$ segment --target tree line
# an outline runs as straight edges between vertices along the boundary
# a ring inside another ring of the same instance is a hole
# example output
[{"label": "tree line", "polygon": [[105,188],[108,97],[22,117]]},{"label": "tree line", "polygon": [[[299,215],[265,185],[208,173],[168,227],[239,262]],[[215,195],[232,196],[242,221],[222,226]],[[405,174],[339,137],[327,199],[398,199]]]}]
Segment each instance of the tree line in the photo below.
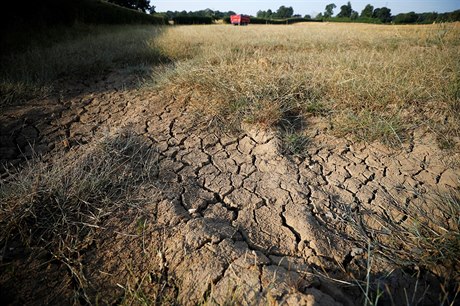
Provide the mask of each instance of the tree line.
[{"label": "tree line", "polygon": [[[336,16],[334,17],[334,10],[338,8],[336,4],[332,3],[325,6],[325,10],[313,18],[309,14],[302,17],[307,20],[336,21],[365,22],[372,23],[415,24],[441,22],[449,22],[460,21],[460,10],[444,13],[431,12],[423,13],[417,13],[413,12],[405,13],[401,13],[393,16],[389,7],[375,7],[368,3],[361,12],[355,11],[352,7],[351,2],[347,2],[347,4],[340,6],[339,10]],[[266,10],[259,10],[256,15],[258,18],[271,19],[299,18],[302,16],[296,13],[295,15],[292,7],[281,6],[278,10],[274,11],[270,9]]]},{"label": "tree line", "polygon": [[[361,12],[355,11],[352,7],[350,0],[347,4],[340,6],[338,13],[334,17],[334,10],[338,8],[335,3],[331,3],[325,6],[324,12],[320,12],[314,19],[309,14],[302,17],[307,20],[340,21],[380,23],[411,24],[422,23],[447,22],[460,21],[460,10],[444,13],[431,12],[423,13],[417,13],[413,12],[405,13],[401,13],[394,16],[391,13],[391,9],[386,7],[375,7],[368,3]],[[195,19],[217,20],[224,19],[236,13],[233,11],[222,12],[218,10],[213,10],[209,9],[194,11],[168,11],[161,14],[171,20],[177,20],[178,18],[189,17],[190,20]],[[290,5],[289,7],[282,5],[275,11],[269,10],[259,10],[256,15],[256,18],[272,20],[276,19],[303,18],[298,14],[294,14],[294,9]],[[125,7],[145,12],[155,13],[155,6],[151,5],[149,0],[106,0],[107,1]]]},{"label": "tree line", "polygon": [[294,11],[292,7],[280,6],[278,10],[274,13],[270,8],[266,11],[259,10],[256,15],[256,17],[260,18],[271,19],[280,19],[301,17],[301,15],[294,15]]},{"label": "tree line", "polygon": [[340,10],[334,18],[334,10],[338,7],[333,3],[326,5],[324,12],[318,14],[315,19],[319,20],[338,21],[350,21],[363,22],[384,23],[407,24],[423,23],[444,22],[449,22],[460,21],[460,10],[444,13],[431,12],[427,13],[417,13],[413,12],[405,13],[401,13],[394,16],[391,13],[391,9],[386,7],[374,8],[372,4],[367,4],[363,10],[359,13],[353,9],[351,3],[347,1],[347,4],[340,7]]},{"label": "tree line", "polygon": [[170,20],[172,20],[178,17],[209,17],[213,19],[214,20],[218,20],[223,19],[228,16],[237,14],[233,11],[222,12],[218,10],[213,10],[208,8],[204,10],[192,11],[187,12],[186,10],[180,11],[168,11],[161,14],[163,14],[167,16]]}]

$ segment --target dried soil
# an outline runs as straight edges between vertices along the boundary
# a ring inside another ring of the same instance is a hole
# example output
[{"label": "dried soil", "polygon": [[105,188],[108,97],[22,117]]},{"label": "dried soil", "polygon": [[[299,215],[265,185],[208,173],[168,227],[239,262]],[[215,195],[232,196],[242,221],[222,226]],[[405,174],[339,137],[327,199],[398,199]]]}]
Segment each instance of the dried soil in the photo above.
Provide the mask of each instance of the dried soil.
[{"label": "dried soil", "polygon": [[[133,284],[155,303],[195,304],[206,299],[217,303],[305,305],[354,305],[359,289],[348,287],[332,279],[347,276],[347,270],[353,267],[365,269],[364,258],[352,241],[345,238],[347,227],[341,220],[341,207],[360,210],[388,207],[391,199],[410,205],[422,195],[459,186],[458,167],[438,148],[432,135],[416,131],[404,148],[393,150],[376,143],[371,144],[357,143],[327,135],[319,120],[310,121],[310,141],[304,157],[282,155],[280,140],[275,132],[260,130],[252,126],[244,126],[244,132],[237,135],[220,134],[197,118],[184,100],[163,97],[147,89],[127,88],[123,85],[130,82],[129,75],[114,73],[91,84],[63,84],[62,95],[15,106],[4,107],[0,115],[1,162],[17,165],[34,154],[42,154],[51,162],[56,152],[80,150],[99,137],[125,129],[132,130],[149,141],[158,153],[159,174],[152,187],[139,195],[149,200],[141,210],[127,209],[106,219],[94,244],[80,255],[82,271],[88,281],[85,292],[91,301],[110,304],[122,301],[128,284]],[[23,248],[11,243],[3,253],[0,282],[2,299],[10,303],[45,304],[70,304],[77,286],[66,268],[48,257],[28,257]],[[150,280],[146,286],[143,281],[147,275]]]}]

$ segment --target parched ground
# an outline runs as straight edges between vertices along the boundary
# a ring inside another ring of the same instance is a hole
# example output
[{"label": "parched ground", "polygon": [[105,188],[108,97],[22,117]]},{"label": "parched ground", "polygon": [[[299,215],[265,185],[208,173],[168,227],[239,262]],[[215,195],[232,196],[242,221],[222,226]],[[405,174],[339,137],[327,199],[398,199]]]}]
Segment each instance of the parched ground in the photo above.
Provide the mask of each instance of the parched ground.
[{"label": "parched ground", "polygon": [[[146,89],[129,88],[130,76],[122,73],[113,73],[91,84],[65,84],[62,95],[4,108],[0,116],[1,158],[3,163],[22,165],[24,159],[38,153],[51,163],[56,152],[79,153],[100,137],[131,131],[149,143],[157,154],[158,172],[150,187],[139,192],[139,196],[146,200],[142,207],[128,207],[106,217],[99,226],[95,241],[75,259],[79,274],[49,255],[33,256],[12,240],[3,251],[0,282],[2,300],[12,304],[66,304],[71,302],[109,304],[127,302],[127,293],[131,293],[134,301],[147,300],[153,303],[196,305],[204,302],[221,304],[354,305],[361,291],[354,280],[364,280],[367,251],[356,237],[352,237],[352,227],[344,220],[353,215],[384,211],[388,217],[402,223],[408,218],[399,211],[394,211],[394,202],[407,207],[417,205],[424,196],[459,187],[457,156],[439,151],[431,134],[415,131],[404,148],[390,149],[377,143],[368,144],[332,137],[325,132],[327,125],[316,119],[306,122],[311,133],[305,156],[282,155],[280,140],[275,131],[263,131],[249,125],[238,135],[217,132],[206,122],[202,122],[184,100],[165,98]],[[406,279],[388,263],[382,262],[372,268],[372,278],[382,278],[381,286],[397,295],[404,288],[413,293],[410,276]],[[423,303],[435,305],[439,302],[426,298]],[[79,279],[74,275],[85,275],[85,280]],[[424,293],[420,288],[414,296]]]}]

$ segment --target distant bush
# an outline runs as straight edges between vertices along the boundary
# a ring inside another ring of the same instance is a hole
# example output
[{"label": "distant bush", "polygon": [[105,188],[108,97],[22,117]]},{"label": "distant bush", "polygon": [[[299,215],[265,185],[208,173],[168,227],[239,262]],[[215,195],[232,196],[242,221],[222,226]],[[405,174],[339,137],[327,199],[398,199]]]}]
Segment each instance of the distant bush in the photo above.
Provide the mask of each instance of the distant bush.
[{"label": "distant bush", "polygon": [[418,19],[419,21],[419,16],[415,12],[411,12],[409,13],[405,13],[396,15],[393,19],[393,22],[396,24],[410,24],[417,23]]},{"label": "distant bush", "polygon": [[[300,22],[321,22],[321,20],[315,20],[304,18],[296,17],[296,18],[276,19],[270,19],[254,17],[250,17],[250,23],[255,24],[292,24]],[[227,17],[223,19],[224,23],[230,23],[230,17]]]},{"label": "distant bush", "polygon": [[332,22],[350,22],[359,23],[378,24],[382,24],[382,22],[381,20],[377,18],[365,17],[358,17],[357,19],[353,19],[349,17],[334,17],[327,19],[327,21]]},{"label": "distant bush", "polygon": [[382,22],[381,20],[377,18],[367,17],[360,17],[356,19],[352,22],[362,23],[377,24],[382,24]]},{"label": "distant bush", "polygon": [[182,15],[184,16],[179,16],[173,17],[174,24],[183,25],[203,24],[211,24],[213,23],[213,19],[212,17],[192,16],[188,16]]}]

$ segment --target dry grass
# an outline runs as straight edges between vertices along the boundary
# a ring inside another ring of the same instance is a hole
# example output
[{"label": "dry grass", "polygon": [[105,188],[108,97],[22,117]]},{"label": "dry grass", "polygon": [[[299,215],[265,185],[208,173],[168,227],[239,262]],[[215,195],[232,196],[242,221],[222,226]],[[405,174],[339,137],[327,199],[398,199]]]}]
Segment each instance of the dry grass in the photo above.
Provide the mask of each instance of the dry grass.
[{"label": "dry grass", "polygon": [[57,79],[65,77],[86,79],[105,74],[111,69],[140,67],[149,72],[150,67],[162,61],[159,53],[152,44],[152,39],[162,31],[162,27],[154,26],[91,26],[77,25],[74,29],[63,31],[50,31],[53,35],[44,38],[45,42],[36,42],[23,51],[16,53],[0,54],[1,71],[0,84],[0,104],[16,104],[20,101],[24,101],[45,96],[52,92],[54,83]]},{"label": "dry grass", "polygon": [[156,45],[164,55],[175,62],[174,69],[165,75],[162,90],[164,94],[182,95],[190,98],[192,104],[208,118],[222,126],[238,126],[243,121],[254,122],[266,126],[277,126],[286,112],[297,112],[300,116],[317,115],[327,115],[333,126],[332,132],[338,135],[352,135],[367,141],[380,140],[391,145],[398,144],[405,139],[408,130],[419,125],[428,126],[442,137],[457,143],[460,136],[458,110],[459,101],[460,49],[460,24],[450,24],[419,26],[388,26],[353,24],[303,24],[292,26],[259,26],[241,27],[215,26],[175,27],[167,30],[158,37]]},{"label": "dry grass", "polygon": [[18,236],[23,244],[38,251],[45,251],[52,255],[53,259],[62,262],[70,271],[77,284],[83,299],[89,300],[84,291],[87,284],[79,262],[80,254],[92,244],[96,235],[100,231],[103,220],[117,210],[140,206],[142,199],[138,199],[136,193],[144,186],[152,181],[157,172],[157,153],[142,139],[131,132],[127,131],[114,136],[104,138],[82,152],[78,152],[55,159],[51,165],[38,161],[30,161],[23,169],[0,182],[0,242],[5,249],[10,241],[17,241]]},{"label": "dry grass", "polygon": [[[343,223],[351,229],[350,236],[364,249],[368,249],[367,253],[368,267],[365,288],[366,305],[374,305],[374,300],[385,295],[384,297],[401,301],[407,301],[407,305],[417,305],[429,296],[441,305],[454,305],[460,293],[460,260],[458,256],[460,252],[460,189],[456,189],[429,196],[423,196],[413,203],[404,205],[389,195],[389,206],[372,209],[360,209],[359,212],[350,210],[347,205],[338,205]],[[397,288],[382,287],[382,283],[391,278],[391,272],[385,276],[371,280],[371,272],[378,274],[382,266],[386,266],[385,262],[390,262],[394,267],[398,267],[408,275],[397,275],[400,279],[407,278],[407,292],[413,291],[409,297],[396,296]],[[438,284],[431,284],[434,276]],[[370,262],[376,262],[372,268]]]}]

